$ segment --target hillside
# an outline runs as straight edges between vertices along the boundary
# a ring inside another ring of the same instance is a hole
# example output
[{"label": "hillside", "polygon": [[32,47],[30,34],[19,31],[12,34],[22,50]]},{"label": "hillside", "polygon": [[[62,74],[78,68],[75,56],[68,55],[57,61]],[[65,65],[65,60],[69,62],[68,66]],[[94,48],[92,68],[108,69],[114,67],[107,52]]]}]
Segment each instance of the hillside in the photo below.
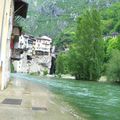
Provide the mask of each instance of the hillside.
[{"label": "hillside", "polygon": [[70,31],[74,30],[76,25],[76,18],[81,15],[84,10],[90,8],[94,6],[97,6],[98,9],[102,9],[109,8],[113,3],[118,2],[120,1],[120,0],[27,0],[27,1],[29,4],[29,9],[27,19],[22,19],[21,21],[21,25],[24,26],[24,31],[30,34],[32,34],[36,36],[43,35],[47,35],[52,37],[56,37],[56,36],[67,28]]}]

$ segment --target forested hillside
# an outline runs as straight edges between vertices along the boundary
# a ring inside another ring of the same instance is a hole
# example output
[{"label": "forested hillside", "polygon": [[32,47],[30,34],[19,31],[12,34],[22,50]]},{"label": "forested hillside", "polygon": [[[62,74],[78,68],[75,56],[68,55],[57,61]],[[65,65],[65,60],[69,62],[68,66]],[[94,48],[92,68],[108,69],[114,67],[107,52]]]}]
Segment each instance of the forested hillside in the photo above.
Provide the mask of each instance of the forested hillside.
[{"label": "forested hillside", "polygon": [[[105,34],[110,32],[113,31],[113,29],[119,29],[113,27],[116,26],[116,20],[114,23],[114,16],[116,17],[117,14],[115,14],[117,9],[119,10],[120,6],[120,5],[116,4],[117,7],[112,7],[112,4],[116,3],[114,2],[119,2],[120,0],[27,0],[27,1],[29,4],[29,10],[28,14],[27,19],[24,20],[23,18],[21,21],[21,25],[24,26],[24,31],[27,33],[32,34],[36,36],[41,35],[47,35],[53,37],[51,38],[56,38],[62,32],[66,31],[70,32],[75,30],[76,26],[76,21],[77,17],[81,15],[85,9],[89,9],[95,7],[100,10],[102,10],[103,20],[104,18],[103,23],[106,28],[106,25],[108,29],[107,29],[103,27],[104,31]],[[112,15],[111,17],[111,13],[112,11]],[[120,13],[119,11],[117,13]],[[118,22],[117,25],[119,24]],[[110,16],[109,14],[110,12]],[[110,27],[110,31],[109,30]],[[66,29],[68,30],[65,30]]]}]

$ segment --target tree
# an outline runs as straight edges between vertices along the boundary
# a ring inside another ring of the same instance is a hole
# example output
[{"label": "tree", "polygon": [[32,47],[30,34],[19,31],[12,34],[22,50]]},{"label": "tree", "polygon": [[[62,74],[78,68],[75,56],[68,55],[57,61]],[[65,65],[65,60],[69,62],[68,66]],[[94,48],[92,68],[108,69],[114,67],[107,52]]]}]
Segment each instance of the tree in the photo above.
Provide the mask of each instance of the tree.
[{"label": "tree", "polygon": [[77,27],[77,31],[76,33],[77,39],[74,44],[73,44],[69,53],[69,69],[76,77],[76,79],[91,80],[96,80],[100,77],[101,73],[104,56],[103,41],[102,42],[101,29],[101,25],[100,18],[99,14],[97,10],[89,10],[91,11],[87,11],[83,16],[78,18]]},{"label": "tree", "polygon": [[56,74],[63,74],[68,72],[68,65],[67,60],[67,56],[65,55],[68,55],[64,53],[60,53],[57,57],[56,64]]},{"label": "tree", "polygon": [[117,81],[115,82],[120,82],[120,51],[118,49],[114,49],[112,52],[112,57],[110,59],[108,64],[107,65],[107,74],[108,80]]},{"label": "tree", "polygon": [[111,57],[113,49],[114,50],[115,49],[120,50],[120,36],[119,36],[115,38],[111,38],[107,39],[104,43],[105,43],[105,55],[106,53],[105,58],[106,59],[105,62],[107,63]]},{"label": "tree", "polygon": [[75,32],[71,32],[67,31],[68,32],[65,31],[61,33],[54,42],[55,46],[56,46],[58,51],[64,51],[67,47],[68,49],[68,46],[72,43],[74,43],[72,42],[76,39],[76,35]]},{"label": "tree", "polygon": [[117,21],[119,22],[115,25],[114,30],[116,32],[120,33],[120,21]]},{"label": "tree", "polygon": [[103,32],[104,34],[108,34],[112,32],[120,32],[120,21],[119,23],[120,15],[120,2],[118,2],[113,4],[109,7],[105,8],[101,10],[102,21],[103,25]]}]

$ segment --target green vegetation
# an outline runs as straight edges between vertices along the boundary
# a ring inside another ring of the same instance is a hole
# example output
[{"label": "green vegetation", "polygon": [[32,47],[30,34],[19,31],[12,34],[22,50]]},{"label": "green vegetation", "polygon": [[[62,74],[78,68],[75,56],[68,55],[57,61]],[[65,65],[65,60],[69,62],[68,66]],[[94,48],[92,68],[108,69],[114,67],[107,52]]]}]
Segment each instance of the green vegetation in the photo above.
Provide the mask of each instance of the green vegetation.
[{"label": "green vegetation", "polygon": [[101,11],[102,20],[103,26],[103,34],[109,34],[115,32],[120,32],[120,20],[119,22],[120,16],[120,2],[118,2],[114,4],[107,8],[105,8],[102,10]]},{"label": "green vegetation", "polygon": [[104,45],[105,43],[105,50],[106,56],[105,54],[106,59],[105,57],[105,62],[108,62],[111,56],[113,50],[116,49],[120,50],[120,36],[113,38],[107,38],[109,39],[105,40]]},{"label": "green vegetation", "polygon": [[120,51],[116,49],[117,50],[113,50],[112,53],[112,55],[110,59],[108,64],[107,65],[107,75],[108,79],[113,81],[120,82]]},{"label": "green vegetation", "polygon": [[106,42],[104,42],[105,46],[104,49],[105,47],[105,52],[104,67],[104,71],[105,73],[103,74],[107,75],[108,79],[108,80],[117,81],[118,81],[119,66],[118,62],[119,63],[120,46],[120,36],[114,38],[110,38],[104,41]]},{"label": "green vegetation", "polygon": [[43,72],[43,74],[45,77],[48,73],[48,70],[46,68]]},{"label": "green vegetation", "polygon": [[65,53],[60,53],[57,58],[56,63],[56,73],[57,75],[62,74],[64,74],[68,72],[67,61],[67,57]]},{"label": "green vegetation", "polygon": [[[116,36],[120,31],[120,20],[119,22],[120,14],[120,2],[113,4],[108,7],[104,7],[98,11],[94,10],[87,11],[85,14],[81,15],[78,19],[77,26],[76,24],[77,29],[76,34],[73,35],[77,37],[73,37],[72,42],[73,43],[67,44],[69,48],[69,52],[66,53],[67,58],[66,61],[69,73],[70,73],[76,77],[76,79],[83,80],[98,80],[100,76],[105,75],[107,76],[108,80],[119,81],[119,64],[116,62],[119,62],[119,56],[116,60],[116,58],[120,53],[120,36],[113,37],[111,33],[115,33]],[[103,40],[102,34],[103,35],[110,35],[107,39]],[[61,64],[64,64],[65,60],[61,62],[64,62]],[[61,36],[58,38],[62,38]]]},{"label": "green vegetation", "polygon": [[30,75],[34,76],[41,75],[37,72],[34,72],[30,73]]},{"label": "green vegetation", "polygon": [[12,63],[10,65],[11,69],[11,73],[12,73],[16,72],[14,71],[14,67]]},{"label": "green vegetation", "polygon": [[[101,35],[101,30],[100,25],[101,27],[100,21],[100,17],[97,11],[95,10],[91,10],[93,11],[88,11],[82,16],[78,18],[77,26],[77,30],[76,34],[77,38],[71,46],[69,51],[67,55],[68,59],[65,60],[67,60],[69,72],[77,78],[75,79],[82,80],[96,80],[100,77],[102,69],[102,67],[104,56],[103,56],[104,54],[103,43]],[[61,73],[64,72],[64,67],[62,59],[60,59],[60,55],[57,60],[57,66],[61,66],[59,67],[62,68]],[[61,64],[59,63],[60,61],[61,63]],[[58,67],[57,68],[58,71]]]},{"label": "green vegetation", "polygon": [[[24,27],[23,31],[29,34],[32,34],[36,36],[43,35],[47,35],[57,39],[60,34],[67,28],[75,30],[76,26],[76,21],[78,16],[82,15],[84,11],[85,10],[89,8],[93,8],[94,6],[102,11],[101,12],[101,13],[103,17],[104,30],[107,35],[106,31],[108,31],[108,32],[113,29],[111,29],[109,31],[109,26],[110,28],[113,23],[117,28],[117,24],[114,24],[116,19],[118,19],[118,17],[117,17],[119,14],[120,13],[119,9],[119,5],[118,3],[114,5],[113,4],[113,3],[120,2],[120,0],[68,0],[44,0],[27,0],[28,3],[29,1],[29,7],[27,19],[21,20],[20,23]],[[116,14],[116,10],[117,12],[118,14]],[[113,5],[113,7],[110,6]],[[108,26],[107,28],[105,27]],[[111,27],[113,28],[113,26]]]},{"label": "green vegetation", "polygon": [[[61,63],[64,64],[65,61],[68,65],[66,65],[66,66],[70,73],[76,77],[76,79],[91,80],[97,80],[103,74],[108,76],[108,80],[119,81],[119,63],[117,66],[117,62],[119,62],[119,57],[116,59],[120,52],[120,36],[116,37],[115,38],[111,37],[103,41],[102,39],[102,35],[100,23],[100,17],[98,13],[99,12],[92,10],[94,11],[90,12],[89,11],[78,19],[76,37],[77,35],[77,39],[73,38],[72,42],[73,43],[68,46],[70,46],[69,49],[70,49],[68,53],[66,53],[67,58],[66,61],[61,59]],[[62,67],[62,71],[64,74],[64,67]]]},{"label": "green vegetation", "polygon": [[67,48],[68,48],[71,43],[73,43],[76,38],[76,33],[67,29],[58,36],[57,37],[54,43],[55,43],[56,46],[59,51],[63,51]]}]

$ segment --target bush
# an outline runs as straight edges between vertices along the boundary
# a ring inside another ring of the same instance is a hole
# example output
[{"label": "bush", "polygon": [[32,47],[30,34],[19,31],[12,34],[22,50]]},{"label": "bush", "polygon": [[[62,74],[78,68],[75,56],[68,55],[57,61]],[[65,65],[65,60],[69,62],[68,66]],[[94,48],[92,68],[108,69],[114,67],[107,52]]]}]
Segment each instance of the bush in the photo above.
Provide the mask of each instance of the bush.
[{"label": "bush", "polygon": [[64,74],[68,73],[68,68],[67,57],[67,53],[61,53],[57,56],[56,63],[56,72],[57,76],[59,74]]},{"label": "bush", "polygon": [[43,72],[43,75],[47,75],[48,74],[48,70],[46,68]]},{"label": "bush", "polygon": [[35,76],[40,75],[36,72],[32,72],[31,74],[30,72],[30,75]]},{"label": "bush", "polygon": [[114,30],[115,28],[115,32],[120,32],[120,22],[118,22],[115,27]]},{"label": "bush", "polygon": [[59,78],[63,77],[62,76],[60,73],[56,76]]},{"label": "bush", "polygon": [[11,62],[10,68],[11,66],[11,73],[14,73],[14,66]]},{"label": "bush", "polygon": [[112,51],[112,55],[110,59],[108,64],[107,65],[107,77],[108,79],[116,82],[120,82],[120,51],[116,49],[117,50],[114,50]]}]

